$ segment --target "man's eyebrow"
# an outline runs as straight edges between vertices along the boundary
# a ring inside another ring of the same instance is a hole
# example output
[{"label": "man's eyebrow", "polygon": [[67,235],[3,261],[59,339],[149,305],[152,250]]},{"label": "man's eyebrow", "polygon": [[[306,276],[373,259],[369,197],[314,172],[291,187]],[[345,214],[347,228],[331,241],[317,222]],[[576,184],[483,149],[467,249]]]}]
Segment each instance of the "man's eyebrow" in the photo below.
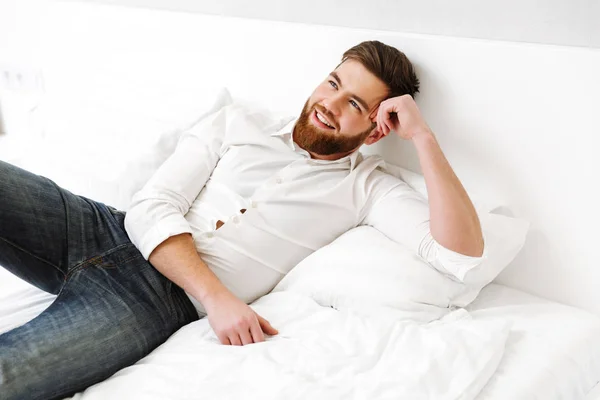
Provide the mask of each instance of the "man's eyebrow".
[{"label": "man's eyebrow", "polygon": [[[369,111],[369,108],[364,100],[358,96],[354,94],[353,93],[351,97],[352,97],[356,99],[366,111]],[[334,71],[329,74],[338,82],[339,87],[343,87],[343,85],[340,79],[338,74]]]}]

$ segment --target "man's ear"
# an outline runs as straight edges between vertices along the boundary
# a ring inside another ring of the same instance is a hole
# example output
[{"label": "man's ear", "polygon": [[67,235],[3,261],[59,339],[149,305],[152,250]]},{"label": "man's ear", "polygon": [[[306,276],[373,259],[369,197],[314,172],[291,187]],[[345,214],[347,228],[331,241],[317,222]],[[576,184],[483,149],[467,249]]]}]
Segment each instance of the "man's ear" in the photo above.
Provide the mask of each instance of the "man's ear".
[{"label": "man's ear", "polygon": [[364,144],[370,145],[375,143],[384,137],[385,137],[384,133],[379,130],[376,124],[371,132],[367,137],[364,142]]}]

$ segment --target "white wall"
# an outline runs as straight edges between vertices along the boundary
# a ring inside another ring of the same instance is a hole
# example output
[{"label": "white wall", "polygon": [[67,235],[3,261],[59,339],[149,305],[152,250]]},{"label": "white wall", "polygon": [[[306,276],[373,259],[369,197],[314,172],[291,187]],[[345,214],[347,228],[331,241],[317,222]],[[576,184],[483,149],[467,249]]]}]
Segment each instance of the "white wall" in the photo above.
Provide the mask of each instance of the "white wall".
[{"label": "white wall", "polygon": [[[404,50],[415,64],[422,83],[422,91],[416,99],[427,121],[434,130],[449,161],[471,195],[482,194],[505,205],[514,216],[528,219],[532,224],[524,250],[496,281],[540,296],[588,309],[600,315],[599,271],[597,267],[597,228],[600,224],[600,195],[595,187],[600,161],[596,154],[600,144],[598,112],[600,108],[600,53],[597,49],[482,40],[229,18],[127,7],[113,7],[70,1],[56,6],[48,15],[46,28],[41,38],[47,92],[61,93],[79,101],[89,95],[89,82],[103,82],[99,78],[111,71],[127,80],[140,79],[155,86],[159,82],[187,87],[207,81],[226,83],[234,95],[255,100],[270,108],[296,114],[314,86],[338,62],[343,50],[365,39],[377,39]],[[390,137],[372,147],[393,163],[418,171],[418,160],[413,146],[395,137]],[[87,120],[75,131],[80,138],[86,135]],[[298,49],[303,49],[305,57],[297,58]],[[71,122],[71,108],[64,119]],[[305,46],[320,41],[319,46]]]},{"label": "white wall", "polygon": [[[597,228],[600,224],[599,195],[595,187],[600,160],[596,154],[600,144],[600,128],[597,112],[600,108],[600,50],[591,48],[539,45],[373,31],[213,17],[190,13],[163,12],[124,7],[118,10],[82,2],[67,2],[47,14],[41,13],[43,5],[29,11],[48,23],[42,35],[35,39],[36,24],[29,22],[30,31],[18,23],[11,24],[13,32],[24,32],[50,72],[46,88],[62,91],[70,86],[85,90],[86,77],[90,80],[94,71],[116,69],[126,76],[143,76],[154,79],[189,83],[204,79],[227,83],[236,95],[247,97],[259,95],[272,108],[283,106],[296,113],[315,85],[338,61],[342,51],[361,40],[378,39],[404,50],[415,63],[422,81],[422,91],[417,100],[457,174],[470,193],[479,188],[497,196],[516,215],[532,222],[531,232],[525,247],[513,264],[499,277],[499,282],[548,298],[585,308],[600,314],[599,270],[597,266]],[[414,148],[392,137],[378,146],[378,151],[395,163],[418,171]],[[3,36],[7,27],[0,26],[0,44],[6,47],[15,60],[37,59]],[[22,15],[28,15],[26,4],[34,4],[32,0],[11,0],[14,8]],[[306,57],[297,60],[296,51],[305,47]],[[305,45],[325,38],[318,47]],[[267,82],[285,82],[285,89]],[[298,61],[283,66],[286,60]]]},{"label": "white wall", "polygon": [[0,0],[0,63],[23,64],[31,65],[37,63],[39,54],[38,50],[39,36],[39,32],[38,28],[46,2],[43,0]]},{"label": "white wall", "polygon": [[295,1],[273,0],[229,0],[209,1],[187,0],[86,0],[108,3],[200,12],[219,15],[362,28],[499,40],[600,48],[600,0],[394,0],[309,0]]},{"label": "white wall", "polygon": [[43,20],[48,4],[46,0],[0,0],[0,150],[7,145],[4,133],[10,130],[17,130],[24,131],[26,113],[30,110],[37,95],[29,93],[7,90],[11,86],[4,73],[18,71],[28,75],[27,79],[36,79],[35,74],[40,65],[40,26]]},{"label": "white wall", "polygon": [[[208,14],[305,23],[462,37],[583,47],[600,48],[600,0],[437,0],[305,0],[301,1],[261,0],[250,1],[238,0],[201,1],[193,0],[70,0],[77,2],[97,2],[195,12]],[[11,129],[23,131],[25,125],[22,107],[16,111],[7,109],[7,103],[14,103],[3,90],[2,73],[6,68],[34,72],[39,66],[39,27],[47,16],[46,9],[51,0],[0,0],[0,134]]]}]

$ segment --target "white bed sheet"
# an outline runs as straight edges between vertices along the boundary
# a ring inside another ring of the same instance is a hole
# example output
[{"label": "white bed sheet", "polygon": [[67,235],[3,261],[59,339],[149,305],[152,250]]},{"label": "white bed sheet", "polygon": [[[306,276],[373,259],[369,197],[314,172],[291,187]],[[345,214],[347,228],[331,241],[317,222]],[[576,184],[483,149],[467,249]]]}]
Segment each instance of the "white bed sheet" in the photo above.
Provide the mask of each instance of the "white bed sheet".
[{"label": "white bed sheet", "polygon": [[600,380],[600,318],[586,311],[547,300],[503,285],[492,283],[484,288],[475,301],[465,308],[475,320],[494,319],[509,320],[513,323],[503,357],[495,373],[478,396],[478,400],[551,400],[555,399],[570,400],[584,399],[593,386]]},{"label": "white bed sheet", "polygon": [[[411,398],[408,391],[406,397],[393,396],[394,385],[389,385],[390,367],[401,368],[406,364],[381,363],[382,357],[370,359],[380,362],[379,370],[364,368],[367,353],[356,352],[360,347],[371,346],[371,355],[383,343],[388,353],[391,348],[382,339],[404,338],[406,344],[414,348],[423,332],[412,326],[410,330],[382,330],[382,335],[367,337],[380,327],[387,327],[382,321],[358,324],[357,316],[345,315],[320,307],[306,299],[278,294],[279,298],[264,298],[253,307],[280,329],[280,337],[269,338],[260,352],[255,345],[254,355],[263,357],[262,370],[249,362],[252,346],[245,346],[248,354],[240,358],[230,352],[243,349],[229,346],[207,346],[211,342],[216,345],[216,339],[210,331],[206,320],[191,324],[146,358],[74,397],[76,399],[90,400],[118,394],[143,398],[164,398],[170,392],[173,398],[195,398],[202,393],[202,376],[215,382],[207,398],[238,398],[244,394],[246,399],[253,392],[257,398],[276,398],[286,392],[289,399],[292,393],[313,398],[375,398]],[[464,361],[461,365],[463,384],[471,379],[471,385],[464,398],[474,398],[478,400],[561,399],[582,400],[600,378],[600,319],[590,313],[550,301],[498,284],[489,284],[467,309],[472,320],[462,319],[464,315],[456,314],[463,327],[452,322],[443,329],[429,332],[431,341],[449,334],[455,339],[465,339],[470,333],[474,345],[471,349],[465,342],[462,348],[441,347],[445,354],[439,358],[443,365],[454,355],[468,356],[485,348],[486,341],[496,349],[486,349],[487,362],[479,365]],[[0,332],[10,329],[37,315],[52,301],[53,297],[27,285],[0,268]],[[249,392],[250,384],[234,386],[235,379],[215,381],[216,370],[231,371],[231,361],[239,365],[236,375],[255,371],[254,380],[263,376],[262,383],[279,382],[278,390]],[[426,399],[442,392],[451,375],[437,371],[435,381],[427,380],[428,373],[421,373],[421,384],[414,384],[411,390],[421,391],[421,398]],[[279,350],[281,366],[290,365],[291,356],[295,357],[294,373],[305,373],[301,388],[296,380],[283,383],[282,377],[265,356],[269,353],[272,361]],[[328,346],[323,344],[323,336],[303,342],[297,340],[298,333],[309,335],[311,324],[315,329],[329,323],[326,332],[331,341]],[[221,362],[201,374],[202,363],[189,355],[192,350],[214,355]],[[332,351],[335,335],[348,335],[339,347],[340,353],[364,359],[348,369],[348,358],[335,358]],[[363,391],[341,389],[355,387],[360,381],[388,383],[369,387]],[[290,309],[303,313],[302,324],[295,324],[288,314]],[[311,361],[306,354],[318,355],[315,351],[320,345],[324,355],[320,362]],[[502,337],[501,328],[508,321],[511,329],[507,336]],[[425,362],[420,364],[430,375],[434,363]],[[432,347],[422,340],[421,350],[432,351]],[[190,337],[195,337],[196,347],[189,348]],[[187,378],[198,377],[192,385],[185,384]],[[477,378],[468,374],[477,370],[481,373]],[[177,387],[175,391],[165,390],[164,386]],[[230,396],[214,397],[227,392]],[[429,385],[432,392],[422,390]],[[399,376],[408,371],[398,371]],[[267,372],[277,379],[272,380]]]}]

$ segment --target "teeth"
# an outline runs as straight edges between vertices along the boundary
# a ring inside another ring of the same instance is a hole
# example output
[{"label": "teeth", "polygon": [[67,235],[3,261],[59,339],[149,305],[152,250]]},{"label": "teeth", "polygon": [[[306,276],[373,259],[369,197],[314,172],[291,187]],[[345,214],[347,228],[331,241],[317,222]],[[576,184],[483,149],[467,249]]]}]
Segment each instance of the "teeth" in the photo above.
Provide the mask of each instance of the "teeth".
[{"label": "teeth", "polygon": [[319,112],[316,112],[317,118],[323,123],[327,126],[331,128],[333,128],[334,127],[330,125]]}]

